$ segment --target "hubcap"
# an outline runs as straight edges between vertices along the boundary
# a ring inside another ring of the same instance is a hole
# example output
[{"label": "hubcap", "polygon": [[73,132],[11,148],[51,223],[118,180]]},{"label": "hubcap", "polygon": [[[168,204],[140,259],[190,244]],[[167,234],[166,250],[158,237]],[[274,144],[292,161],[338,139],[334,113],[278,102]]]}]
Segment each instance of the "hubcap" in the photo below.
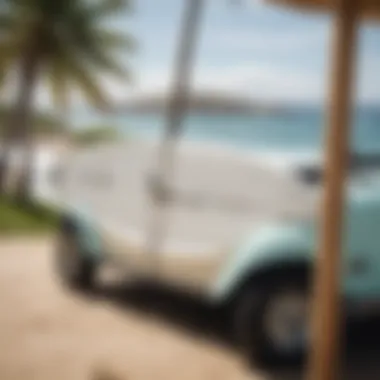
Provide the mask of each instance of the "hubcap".
[{"label": "hubcap", "polygon": [[300,292],[288,291],[277,295],[269,301],[264,318],[264,326],[266,334],[273,346],[280,351],[290,354],[297,353],[304,350],[307,346],[309,338],[308,303],[306,295]]}]

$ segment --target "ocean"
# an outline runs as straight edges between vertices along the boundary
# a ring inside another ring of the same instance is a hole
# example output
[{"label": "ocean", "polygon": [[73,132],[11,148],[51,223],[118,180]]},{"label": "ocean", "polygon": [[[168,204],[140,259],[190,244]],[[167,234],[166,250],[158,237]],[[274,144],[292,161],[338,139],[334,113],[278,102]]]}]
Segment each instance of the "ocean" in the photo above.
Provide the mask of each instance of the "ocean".
[{"label": "ocean", "polygon": [[[264,153],[271,153],[279,157],[283,155],[319,155],[324,147],[326,118],[320,109],[290,109],[271,114],[245,115],[201,114],[191,113],[187,116],[182,128],[181,138],[185,141],[214,145],[257,154]],[[77,124],[86,125],[97,124],[115,126],[126,136],[138,136],[149,139],[157,139],[162,136],[165,126],[165,117],[161,114],[122,114],[102,116],[82,113],[76,120]],[[380,154],[380,107],[370,106],[357,109],[354,114],[351,141],[351,150],[356,153],[367,154]]]}]

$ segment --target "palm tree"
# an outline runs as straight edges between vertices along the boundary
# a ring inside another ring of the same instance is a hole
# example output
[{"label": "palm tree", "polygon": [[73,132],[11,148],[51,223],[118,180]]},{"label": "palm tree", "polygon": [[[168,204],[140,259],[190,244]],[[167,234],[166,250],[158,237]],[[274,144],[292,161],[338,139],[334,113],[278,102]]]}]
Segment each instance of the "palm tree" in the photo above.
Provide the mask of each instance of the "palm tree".
[{"label": "palm tree", "polygon": [[[129,73],[121,58],[120,53],[126,52],[130,53],[134,45],[133,40],[130,36],[111,27],[108,17],[118,15],[130,9],[129,0],[0,0],[0,81],[15,67],[17,75],[15,106],[7,128],[0,161],[0,189],[4,190],[8,156],[6,150],[13,142],[22,143],[25,151],[24,163],[32,162],[33,146],[33,132],[31,126],[31,120],[33,116],[33,104],[36,87],[42,82],[50,88],[54,104],[60,106],[67,106],[71,91],[80,91],[92,105],[103,108],[108,104],[106,94],[100,79],[106,75],[116,76],[125,79],[129,78]],[[25,200],[28,195],[30,176],[30,165],[26,165],[17,193]]]}]

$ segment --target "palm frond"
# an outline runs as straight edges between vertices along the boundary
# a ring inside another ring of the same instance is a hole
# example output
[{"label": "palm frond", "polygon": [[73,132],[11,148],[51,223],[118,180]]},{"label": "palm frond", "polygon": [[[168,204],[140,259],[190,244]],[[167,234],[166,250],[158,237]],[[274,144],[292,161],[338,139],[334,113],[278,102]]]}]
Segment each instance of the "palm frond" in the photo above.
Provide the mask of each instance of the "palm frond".
[{"label": "palm frond", "polygon": [[81,62],[78,60],[71,59],[70,66],[67,67],[68,73],[73,83],[79,89],[83,96],[89,100],[91,104],[100,109],[105,109],[108,105],[108,100],[105,91],[102,87],[98,77],[96,75],[93,70],[91,70]]},{"label": "palm frond", "polygon": [[82,56],[83,61],[87,63],[90,68],[92,67],[99,72],[104,74],[113,76],[123,80],[131,80],[131,75],[130,71],[127,66],[122,60],[114,54],[110,54],[105,50],[100,49],[97,45],[93,46],[88,45],[86,49],[82,51],[81,58]]},{"label": "palm frond", "polygon": [[0,44],[0,89],[5,83],[7,78],[10,73],[13,64],[18,57],[19,52],[18,48],[8,41],[1,41]]},{"label": "palm frond", "polygon": [[15,59],[20,56],[20,47],[18,43],[16,41],[7,39],[2,39],[4,40],[0,40],[0,65],[1,67],[1,62],[8,61]]},{"label": "palm frond", "polygon": [[90,12],[92,16],[98,18],[102,18],[111,16],[119,14],[124,11],[131,10],[131,0],[99,0],[94,4],[92,4],[90,8]]},{"label": "palm frond", "polygon": [[58,58],[52,62],[48,72],[47,76],[52,94],[54,104],[59,108],[63,110],[67,109],[69,105],[69,101],[70,93],[69,86],[70,88],[69,80],[65,66],[63,61]]},{"label": "palm frond", "polygon": [[[59,132],[62,128],[63,124],[61,120],[53,114],[41,111],[37,111],[32,120],[33,129],[42,134],[55,134]],[[7,127],[7,123],[13,111],[13,107],[8,106],[4,105],[0,105],[0,136],[4,133],[5,128]]]},{"label": "palm frond", "polygon": [[[103,85],[103,78],[110,76],[130,81],[131,75],[127,62],[128,55],[136,49],[136,44],[133,38],[123,31],[115,30],[107,21],[109,16],[116,16],[130,9],[131,0],[0,0],[0,87],[2,75],[5,76],[11,66],[17,65],[24,47],[33,39],[41,42],[39,66],[44,67],[40,79],[46,81],[51,91],[53,102],[59,107],[66,107],[71,92],[76,88],[96,107],[104,107],[107,103],[107,98]],[[5,32],[2,34],[2,24]]]},{"label": "palm frond", "polygon": [[2,13],[0,10],[0,31],[3,32],[7,32],[8,29],[12,27],[13,23],[13,21],[10,15],[6,13]]},{"label": "palm frond", "polygon": [[125,33],[121,33],[117,31],[108,29],[104,29],[100,30],[96,30],[94,33],[95,37],[98,41],[99,45],[101,45],[110,50],[120,50],[131,53],[136,51],[137,47],[137,42],[132,36]]}]

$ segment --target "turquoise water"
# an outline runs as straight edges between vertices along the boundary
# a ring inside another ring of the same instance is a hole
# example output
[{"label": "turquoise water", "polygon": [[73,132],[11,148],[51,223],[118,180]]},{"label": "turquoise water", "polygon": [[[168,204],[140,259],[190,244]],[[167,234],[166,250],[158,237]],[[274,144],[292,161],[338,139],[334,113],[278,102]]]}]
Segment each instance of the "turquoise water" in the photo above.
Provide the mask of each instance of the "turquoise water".
[{"label": "turquoise water", "polygon": [[[282,152],[293,152],[303,151],[318,152],[323,147],[325,118],[321,111],[310,109],[288,110],[275,115],[247,115],[189,114],[183,126],[182,136],[185,140],[216,143],[243,149],[256,151],[260,150]],[[351,140],[352,150],[365,153],[380,153],[380,107],[367,107],[355,111]],[[101,122],[115,125],[126,134],[139,135],[149,138],[159,138],[164,130],[165,122],[163,115],[153,114],[146,115],[116,115],[103,118],[95,117],[87,118],[87,122]]]}]

